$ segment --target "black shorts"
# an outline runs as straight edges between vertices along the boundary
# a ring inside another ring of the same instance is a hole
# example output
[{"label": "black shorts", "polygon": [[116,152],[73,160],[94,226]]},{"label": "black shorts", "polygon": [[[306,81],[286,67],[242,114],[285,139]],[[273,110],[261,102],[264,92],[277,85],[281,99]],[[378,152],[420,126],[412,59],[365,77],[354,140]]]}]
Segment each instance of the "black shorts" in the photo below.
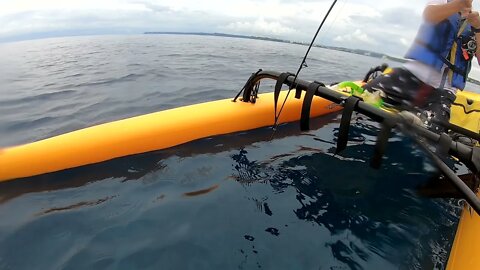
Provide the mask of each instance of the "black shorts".
[{"label": "black shorts", "polygon": [[423,82],[407,70],[403,68],[395,68],[391,73],[383,74],[367,83],[364,88],[370,92],[382,90],[385,93],[384,102],[401,110],[407,110],[415,112],[424,120],[428,128],[434,131],[443,131],[442,127],[433,123],[432,119],[444,122],[448,122],[450,117],[450,108],[455,99],[455,95],[450,91],[442,89],[437,89]]},{"label": "black shorts", "polygon": [[367,83],[364,87],[367,90],[371,92],[381,90],[386,94],[385,102],[393,106],[419,107],[420,108],[425,106],[430,96],[431,98],[433,94],[436,91],[434,87],[424,83],[414,75],[404,68],[394,68],[390,73],[381,75]]}]

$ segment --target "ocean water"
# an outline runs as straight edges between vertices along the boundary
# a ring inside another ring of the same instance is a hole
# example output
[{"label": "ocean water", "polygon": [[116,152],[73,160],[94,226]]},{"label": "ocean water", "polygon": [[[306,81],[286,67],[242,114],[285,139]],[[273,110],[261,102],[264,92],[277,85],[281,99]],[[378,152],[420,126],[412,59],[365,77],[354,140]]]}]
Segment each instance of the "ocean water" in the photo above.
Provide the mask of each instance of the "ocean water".
[{"label": "ocean water", "polygon": [[[300,133],[298,123],[282,125],[273,140],[269,140],[272,131],[268,128],[205,139],[169,149],[0,185],[0,269],[444,269],[455,232],[461,205],[459,201],[425,198],[417,195],[417,187],[432,177],[434,170],[426,158],[408,139],[399,134],[392,136],[381,170],[368,167],[379,126],[361,115],[354,120],[348,148],[338,156],[334,154],[340,115],[335,114],[314,119],[314,130]],[[4,147],[34,141],[97,124],[176,107],[235,96],[251,74],[259,69],[296,72],[307,46],[252,40],[200,36],[138,35],[59,38],[0,44],[0,146]],[[299,78],[326,82],[361,79],[369,68],[381,64],[382,60],[336,51],[314,48]],[[274,91],[271,83],[260,88],[262,92]]]}]

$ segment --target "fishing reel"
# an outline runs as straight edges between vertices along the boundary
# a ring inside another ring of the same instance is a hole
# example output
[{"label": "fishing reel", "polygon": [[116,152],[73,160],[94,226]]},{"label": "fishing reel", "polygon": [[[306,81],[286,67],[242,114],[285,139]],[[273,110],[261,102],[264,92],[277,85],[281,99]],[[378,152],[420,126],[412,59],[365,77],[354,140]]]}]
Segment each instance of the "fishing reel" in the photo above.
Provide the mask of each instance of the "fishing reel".
[{"label": "fishing reel", "polygon": [[461,45],[462,53],[466,61],[472,58],[475,54],[477,49],[477,45],[476,41],[475,36],[471,35],[467,36],[460,36]]}]

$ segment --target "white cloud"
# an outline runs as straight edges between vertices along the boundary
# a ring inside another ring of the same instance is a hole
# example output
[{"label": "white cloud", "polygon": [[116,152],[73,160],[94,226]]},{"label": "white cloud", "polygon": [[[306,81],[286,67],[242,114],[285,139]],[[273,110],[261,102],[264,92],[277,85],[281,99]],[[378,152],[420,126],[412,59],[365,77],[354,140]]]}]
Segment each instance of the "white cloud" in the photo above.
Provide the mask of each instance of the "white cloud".
[{"label": "white cloud", "polygon": [[359,29],[357,29],[352,33],[337,36],[332,40],[342,43],[346,44],[359,43],[363,43],[369,45],[377,45],[377,44],[376,40],[368,36],[366,33]]},{"label": "white cloud", "polygon": [[234,33],[262,35],[267,36],[277,36],[289,34],[294,33],[294,29],[288,27],[277,21],[268,21],[261,17],[254,21],[240,21],[231,23],[222,28],[226,30]]},{"label": "white cloud", "polygon": [[400,38],[399,41],[400,39],[400,43],[406,47],[410,46],[410,43],[412,43],[405,38]]},{"label": "white cloud", "polygon": [[104,0],[100,1],[94,0],[44,0],[40,1],[24,0],[2,0],[0,8],[0,16],[32,11],[74,11],[97,10],[106,10],[110,11],[121,10],[135,10],[141,8],[139,5],[127,1],[115,0]]}]

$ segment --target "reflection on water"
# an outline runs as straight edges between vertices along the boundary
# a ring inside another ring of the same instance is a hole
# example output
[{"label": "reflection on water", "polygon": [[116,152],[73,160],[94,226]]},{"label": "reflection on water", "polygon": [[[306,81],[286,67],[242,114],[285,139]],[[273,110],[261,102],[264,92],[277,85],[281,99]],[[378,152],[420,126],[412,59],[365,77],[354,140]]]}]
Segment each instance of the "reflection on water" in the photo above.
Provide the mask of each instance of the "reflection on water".
[{"label": "reflection on water", "polygon": [[210,187],[204,189],[193,191],[188,192],[184,193],[184,196],[190,197],[204,195],[217,189],[220,186],[217,184]]},{"label": "reflection on water", "polygon": [[[96,164],[89,165],[53,173],[6,182],[0,182],[0,203],[7,201],[18,196],[26,193],[74,187],[79,187],[91,182],[106,179],[115,178],[119,178],[124,181],[140,179],[150,173],[165,170],[166,166],[163,161],[171,156],[181,157],[189,157],[208,153],[213,154],[240,148],[259,142],[268,141],[272,132],[271,128],[267,127],[247,132],[243,132],[218,136],[211,138],[201,139],[193,142],[163,150],[142,154],[120,158]],[[285,124],[279,125],[275,138],[283,138],[300,134],[298,123]],[[337,115],[333,114],[311,120],[311,126],[312,130],[317,130],[333,120]]]},{"label": "reflection on water", "polygon": [[60,211],[65,211],[74,209],[87,206],[93,206],[98,205],[107,201],[115,197],[116,196],[111,196],[113,197],[108,197],[100,199],[93,201],[80,202],[72,205],[61,207],[57,207],[46,210],[42,213],[40,214],[47,214]]},{"label": "reflection on water", "polygon": [[[425,172],[426,161],[424,155],[414,151],[409,141],[401,137],[395,137],[390,140],[382,168],[378,171],[368,166],[376,135],[373,123],[360,121],[353,126],[350,132],[350,146],[339,156],[335,155],[334,147],[330,147],[324,154],[317,149],[300,146],[293,156],[285,155],[271,159],[275,164],[261,164],[254,160],[250,160],[248,150],[242,149],[230,157],[236,162],[234,175],[237,181],[246,186],[262,183],[267,183],[273,188],[275,193],[283,193],[293,189],[296,193],[295,198],[298,205],[293,211],[298,219],[316,224],[328,230],[333,237],[324,244],[339,263],[331,265],[342,265],[350,269],[372,269],[376,257],[385,260],[401,269],[422,268],[420,269],[442,268],[447,257],[449,244],[448,240],[453,231],[451,217],[459,210],[457,206],[426,198],[421,198],[416,195],[417,188],[429,179],[430,174]],[[269,216],[273,215],[268,202],[268,198],[254,199],[259,209]],[[271,227],[264,230],[276,236],[281,235],[281,229]],[[440,237],[443,248],[437,248],[438,244],[428,239],[434,235]],[[449,212],[446,216],[442,211]]]}]

